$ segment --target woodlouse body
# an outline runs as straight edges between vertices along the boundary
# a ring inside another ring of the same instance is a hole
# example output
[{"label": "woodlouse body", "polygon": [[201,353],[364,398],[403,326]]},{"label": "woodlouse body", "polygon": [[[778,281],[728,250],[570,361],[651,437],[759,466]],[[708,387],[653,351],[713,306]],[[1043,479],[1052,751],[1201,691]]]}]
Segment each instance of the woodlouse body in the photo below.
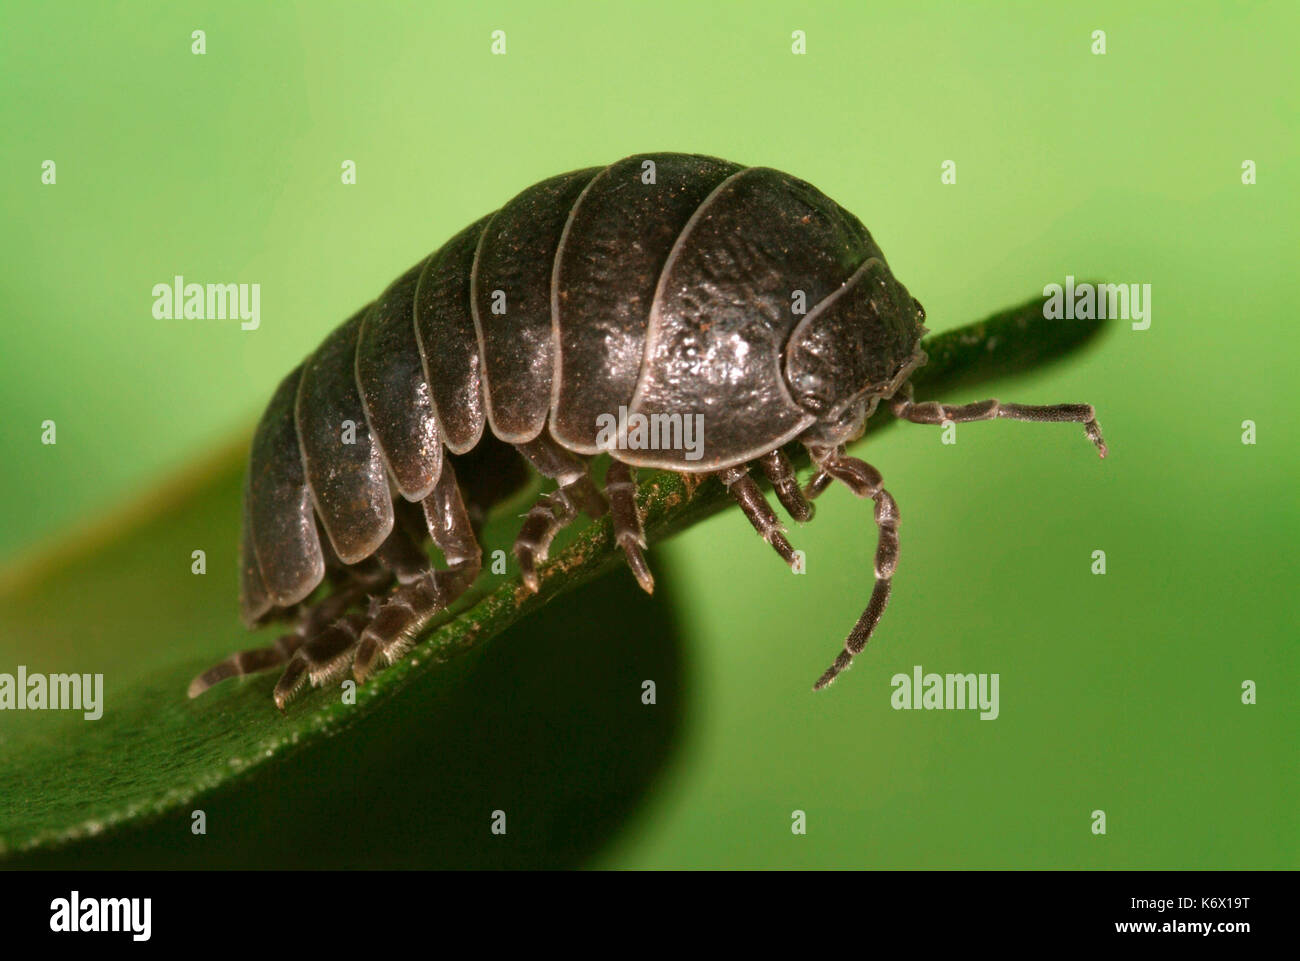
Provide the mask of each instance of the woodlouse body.
[{"label": "woodlouse body", "polygon": [[[770,168],[746,167],[709,157],[667,153],[637,156],[544,180],[456,235],[327,337],[314,354],[280,383],[254,435],[245,492],[241,608],[249,626],[291,617],[295,628],[271,648],[238,653],[194,680],[191,697],[225,677],[288,663],[275,695],[281,707],[307,678],[319,684],[348,667],[362,680],[376,663],[401,656],[424,625],[474,582],[482,565],[476,523],[488,505],[522,481],[525,462],[559,485],[530,511],[514,547],[527,586],[537,590],[537,568],[556,532],[581,510],[595,517],[611,509],[618,541],[643,587],[652,588],[634,496],[636,467],[719,475],[758,531],[789,562],[794,551],[745,465],[758,461],[790,515],[803,522],[812,516],[809,500],[835,479],[875,501],[880,537],[872,599],[821,687],[860,651],[884,608],[897,555],[897,508],[874,469],[844,452],[880,399],[889,398],[899,417],[924,423],[999,418],[1080,421],[1105,455],[1091,406],[1021,407],[991,401],[960,407],[912,403],[905,379],[921,362],[924,312],[890,271],[879,249],[859,220],[805,182]],[[689,417],[702,428],[695,448],[614,441],[601,427],[618,415],[673,427]],[[781,449],[794,440],[806,445],[817,468],[805,495]],[[589,460],[602,453],[612,458],[603,496],[589,479]],[[429,536],[447,565],[435,570],[418,543]],[[356,610],[367,595],[388,590],[385,599]],[[327,575],[333,591],[308,602]]]}]

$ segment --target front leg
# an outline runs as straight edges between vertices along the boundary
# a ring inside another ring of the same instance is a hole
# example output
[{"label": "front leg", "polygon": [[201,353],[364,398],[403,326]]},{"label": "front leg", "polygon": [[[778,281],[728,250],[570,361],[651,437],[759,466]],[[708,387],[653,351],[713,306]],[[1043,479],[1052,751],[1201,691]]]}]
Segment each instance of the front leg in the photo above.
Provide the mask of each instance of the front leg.
[{"label": "front leg", "polygon": [[783,527],[744,464],[723,469],[715,474],[738,504],[756,532],[768,542],[782,559],[793,568],[797,560],[793,549],[785,536]]},{"label": "front leg", "polygon": [[899,510],[893,498],[883,486],[883,478],[875,468],[863,461],[846,455],[841,448],[808,448],[818,467],[818,475],[840,481],[860,498],[871,498],[875,503],[875,521],[878,531],[878,541],[874,564],[874,587],[867,606],[846,639],[844,648],[814,685],[814,690],[822,689],[832,682],[866,646],[887,605],[899,556]]}]

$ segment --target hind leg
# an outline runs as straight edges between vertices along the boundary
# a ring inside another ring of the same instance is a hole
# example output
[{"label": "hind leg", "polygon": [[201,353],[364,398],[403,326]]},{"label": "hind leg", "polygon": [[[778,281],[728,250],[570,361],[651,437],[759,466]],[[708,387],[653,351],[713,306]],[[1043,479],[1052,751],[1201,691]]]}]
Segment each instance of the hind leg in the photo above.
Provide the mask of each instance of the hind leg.
[{"label": "hind leg", "polygon": [[[372,595],[369,614],[352,613],[335,619],[323,630],[308,634],[305,642],[296,649],[275,689],[275,700],[282,711],[306,678],[310,678],[312,686],[320,686],[341,676],[347,669],[361,640],[362,631],[383,603]],[[408,503],[401,501],[396,505],[398,516],[395,528],[372,556],[389,575],[374,589],[380,593],[388,588],[394,579],[399,586],[413,584],[429,567],[429,561],[402,515]],[[353,606],[349,603],[340,607],[341,611]]]},{"label": "hind leg", "polygon": [[282,712],[309,678],[313,686],[320,686],[342,675],[346,670],[360,637],[360,632],[367,622],[366,616],[358,612],[351,612],[336,620],[327,628],[310,639],[296,650],[277,683],[274,692],[275,704]]},{"label": "hind leg", "polygon": [[[294,650],[275,689],[274,698],[281,711],[309,678],[312,686],[321,686],[341,676],[359,650],[364,630],[385,604],[376,597],[371,595],[368,614],[345,612],[365,598],[351,591],[346,598],[341,598],[334,608],[340,614],[321,630],[307,634],[305,641]],[[409,529],[403,523],[397,523],[387,539],[376,549],[372,563],[376,561],[384,573],[383,580],[372,584],[368,593],[382,593],[396,580],[397,586],[389,596],[396,596],[417,582],[430,568],[428,558]]]},{"label": "hind leg", "polygon": [[392,664],[404,655],[426,624],[449,606],[472,586],[481,571],[482,552],[454,472],[449,462],[444,462],[440,478],[433,491],[422,503],[430,535],[444,557],[446,569],[435,569],[417,548],[420,560],[413,558],[404,578],[386,600],[373,604],[373,615],[361,633],[353,666],[353,676],[362,683],[379,663]]},{"label": "hind leg", "polygon": [[195,698],[216,684],[228,678],[258,673],[286,664],[305,643],[318,635],[346,613],[348,609],[364,601],[368,594],[386,589],[392,580],[392,573],[370,561],[354,567],[342,569],[332,592],[301,611],[292,630],[280,636],[273,645],[237,652],[217,663],[193,679],[188,690],[188,697]]},{"label": "hind leg", "polygon": [[308,680],[317,687],[342,675],[351,663],[354,678],[362,683],[379,663],[391,664],[405,654],[424,625],[457,598],[474,582],[481,564],[481,555],[451,465],[445,461],[435,490],[420,504],[435,544],[443,551],[448,569],[435,570],[411,533],[400,523],[374,555],[397,582],[389,594],[371,599],[368,612],[347,614],[297,649],[276,686],[274,698],[282,711]]}]

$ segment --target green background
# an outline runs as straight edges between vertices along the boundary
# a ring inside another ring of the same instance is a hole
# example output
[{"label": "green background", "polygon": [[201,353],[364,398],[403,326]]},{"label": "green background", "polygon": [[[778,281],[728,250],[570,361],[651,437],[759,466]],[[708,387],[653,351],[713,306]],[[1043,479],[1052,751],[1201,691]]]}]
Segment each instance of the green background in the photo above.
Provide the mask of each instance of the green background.
[{"label": "green background", "polygon": [[[794,578],[732,510],[652,551],[684,669],[659,694],[681,716],[669,753],[626,823],[582,863],[618,867],[1297,867],[1296,802],[1295,434],[1297,162],[1294,4],[661,3],[301,4],[6,4],[0,18],[3,376],[0,380],[0,566],[20,571],[54,539],[75,540],[167,477],[245,433],[279,378],[354,309],[455,232],[539,178],[638,152],[682,149],[795,172],[862,217],[938,331],[1023,300],[1068,275],[1153,285],[1150,330],[1120,325],[1073,361],[993,388],[1004,401],[1095,403],[1112,455],[1100,463],[1075,427],[969,424],[948,447],[933,428],[899,425],[857,450],[881,470],[902,511],[902,557],[891,605],[867,655],[828,692],[808,693],[869,596],[874,535],[870,508],[836,488],[791,540],[808,554],[808,575]],[[155,321],[150,288],[180,272],[189,280],[261,283],[261,330],[242,333],[236,321]],[[918,664],[928,671],[1000,673],[1001,717],[891,709],[889,678]],[[0,625],[0,670],[108,663],[112,636],[131,632],[125,612],[74,638]],[[229,630],[235,637],[234,570],[210,569],[203,590],[229,595]],[[605,624],[576,619],[571,630],[620,644],[617,609]],[[44,419],[58,422],[57,446],[39,443]],[[506,31],[507,55],[490,55],[490,32]],[[214,646],[177,640],[173,660]],[[1243,680],[1258,683],[1259,704],[1241,705]],[[807,811],[808,835],[791,835],[793,810]],[[206,30],[207,55],[190,53],[192,30]],[[807,32],[807,55],[790,53],[794,29]],[[1242,161],[1258,164],[1258,184],[1241,184]],[[357,162],[358,183],[340,183],[342,161]],[[41,184],[41,163],[57,162],[57,185]],[[957,184],[940,184],[943,161],[957,162]],[[1107,836],[1090,832],[1095,809],[1107,812]],[[1242,444],[1242,421],[1258,424],[1258,444]],[[1090,52],[1095,29],[1106,30],[1107,54]],[[1089,572],[1100,548],[1109,572]]]}]

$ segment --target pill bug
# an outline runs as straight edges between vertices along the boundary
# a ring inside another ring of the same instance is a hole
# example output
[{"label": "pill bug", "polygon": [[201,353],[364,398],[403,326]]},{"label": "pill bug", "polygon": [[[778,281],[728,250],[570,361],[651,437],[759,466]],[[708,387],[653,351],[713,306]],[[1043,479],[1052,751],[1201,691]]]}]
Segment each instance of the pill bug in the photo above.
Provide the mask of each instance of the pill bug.
[{"label": "pill bug", "polygon": [[[838,655],[814,686],[825,687],[862,651],[886,605],[898,556],[899,511],[876,469],[845,452],[882,399],[900,419],[927,424],[995,419],[1081,423],[1103,458],[1106,451],[1091,405],[1022,406],[991,400],[958,406],[914,402],[908,377],[923,362],[924,310],[894,276],[862,222],[803,180],[770,168],[747,167],[705,155],[644,154],[546,179],[457,234],[326,337],[317,350],[281,382],[254,434],[244,488],[240,612],[250,628],[283,619],[292,626],[273,646],[233,654],[193,680],[191,698],[225,678],[285,665],[273,696],[281,709],[308,680],[317,685],[351,670],[358,681],[403,656],[423,628],[476,581],[483,565],[478,533],[486,509],[526,483],[529,467],[557,484],[528,511],[513,548],[526,587],[533,591],[553,537],[579,514],[611,514],[616,541],[642,588],[653,589],[635,497],[637,467],[718,476],[758,532],[789,565],[797,562],[783,527],[749,471],[756,463],[794,521],[811,520],[813,499],[836,480],[873,503],[878,540],[871,598]],[[783,447],[804,444],[814,469],[805,489],[800,486]],[[663,445],[608,426],[617,417],[649,424]],[[610,456],[603,492],[591,480],[590,464],[599,455]],[[438,547],[445,565],[434,568],[421,542]],[[687,424],[700,427],[693,450],[682,442]]]}]

